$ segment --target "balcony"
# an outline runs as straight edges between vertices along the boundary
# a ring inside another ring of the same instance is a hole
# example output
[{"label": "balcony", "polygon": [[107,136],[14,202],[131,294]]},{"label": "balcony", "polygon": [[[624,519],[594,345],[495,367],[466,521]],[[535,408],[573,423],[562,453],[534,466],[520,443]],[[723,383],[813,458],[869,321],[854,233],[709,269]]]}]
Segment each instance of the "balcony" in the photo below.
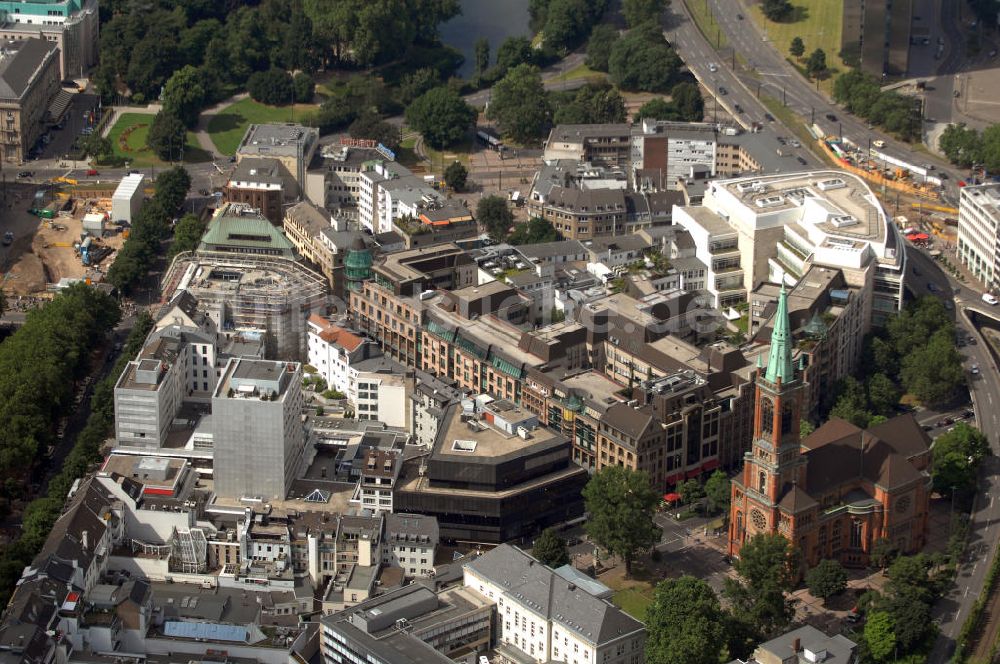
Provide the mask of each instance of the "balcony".
[{"label": "balcony", "polygon": [[737,242],[730,243],[721,243],[709,245],[709,251],[711,255],[716,256],[739,252],[739,248]]}]

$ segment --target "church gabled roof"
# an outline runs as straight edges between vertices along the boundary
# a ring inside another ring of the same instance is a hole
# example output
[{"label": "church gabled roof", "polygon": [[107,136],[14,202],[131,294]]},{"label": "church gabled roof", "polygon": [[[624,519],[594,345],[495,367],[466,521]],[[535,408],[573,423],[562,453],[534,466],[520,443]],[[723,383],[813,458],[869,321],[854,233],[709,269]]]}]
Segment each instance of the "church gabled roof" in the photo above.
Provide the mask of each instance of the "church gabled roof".
[{"label": "church gabled roof", "polygon": [[806,491],[797,485],[787,486],[784,494],[779,501],[778,506],[782,511],[793,514],[813,508],[819,504]]}]

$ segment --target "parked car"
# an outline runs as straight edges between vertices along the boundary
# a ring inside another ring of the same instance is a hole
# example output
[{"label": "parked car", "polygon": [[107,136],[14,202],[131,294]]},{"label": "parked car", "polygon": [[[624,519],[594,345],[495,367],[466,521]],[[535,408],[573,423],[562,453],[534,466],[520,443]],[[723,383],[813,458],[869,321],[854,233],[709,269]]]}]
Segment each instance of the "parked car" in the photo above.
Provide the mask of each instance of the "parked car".
[{"label": "parked car", "polygon": [[714,73],[718,71],[718,67],[715,63],[710,63],[709,66],[709,71]]},{"label": "parked car", "polygon": [[30,171],[20,171],[17,175],[18,178],[28,178],[32,177],[33,173]]},{"label": "parked car", "polygon": [[720,86],[718,89],[719,95],[724,96],[728,94],[727,90],[724,86]]},{"label": "parked car", "polygon": [[998,304],[998,299],[993,295],[989,293],[984,293],[982,296],[982,301],[989,305],[994,306]]},{"label": "parked car", "polygon": [[769,113],[765,113],[764,115],[765,119],[769,122],[775,122],[775,120],[774,116]]},{"label": "parked car", "polygon": [[973,364],[970,368],[970,373],[973,375],[978,375],[980,372],[979,365],[977,364]]},{"label": "parked car", "polygon": [[95,169],[88,169],[86,173],[86,175],[90,177],[97,176],[99,175],[99,172]]},{"label": "parked car", "polygon": [[883,148],[885,145],[885,141],[880,139],[876,140],[875,139],[872,143],[875,147],[879,148]]},{"label": "parked car", "polygon": [[734,104],[734,108],[736,112],[736,113],[740,114],[744,113],[744,111],[740,104]]},{"label": "parked car", "polygon": [[825,116],[827,120],[831,121],[832,122],[837,122],[837,116],[832,113],[827,113]]},{"label": "parked car", "polygon": [[805,165],[807,164],[806,160],[802,157],[797,155],[796,159],[800,165]]}]

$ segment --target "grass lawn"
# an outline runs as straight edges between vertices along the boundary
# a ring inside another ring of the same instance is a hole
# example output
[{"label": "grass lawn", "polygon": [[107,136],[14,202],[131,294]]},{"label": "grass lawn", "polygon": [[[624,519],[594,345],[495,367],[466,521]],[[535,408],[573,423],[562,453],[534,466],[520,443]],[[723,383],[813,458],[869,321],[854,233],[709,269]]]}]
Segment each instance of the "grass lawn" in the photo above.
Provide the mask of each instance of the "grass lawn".
[{"label": "grass lawn", "polygon": [[581,79],[585,79],[589,82],[601,82],[607,79],[606,73],[593,70],[584,63],[581,63],[576,66],[548,80],[559,82]]},{"label": "grass lawn", "polygon": [[[146,145],[146,141],[153,115],[134,113],[125,113],[118,118],[108,135],[114,150],[113,161],[128,161],[130,165],[139,168],[154,166],[163,166],[168,163],[155,156]],[[199,147],[193,133],[188,131],[184,149],[184,162],[191,163],[210,161],[212,157]]]},{"label": "grass lawn", "polygon": [[249,124],[263,123],[301,122],[317,109],[315,105],[293,105],[278,107],[261,104],[248,97],[227,107],[211,118],[208,125],[208,132],[219,153],[227,155],[234,155]]},{"label": "grass lawn", "polygon": [[653,601],[653,592],[651,588],[628,587],[615,592],[612,599],[614,604],[636,619],[642,621],[645,619],[645,615],[647,608]]},{"label": "grass lawn", "polygon": [[778,52],[800,68],[804,64],[796,61],[788,52],[792,39],[796,37],[802,38],[805,48],[805,58],[817,48],[824,49],[831,76],[820,82],[820,87],[830,92],[836,77],[848,69],[837,56],[841,49],[842,21],[843,3],[832,0],[791,0],[795,11],[787,22],[776,23],[765,18],[758,3],[752,6],[749,13]]},{"label": "grass lawn", "polygon": [[726,36],[719,26],[714,17],[710,8],[706,10],[706,4],[701,0],[685,0],[685,3],[694,21],[699,29],[709,42],[713,46],[718,50],[728,48],[728,41]]}]

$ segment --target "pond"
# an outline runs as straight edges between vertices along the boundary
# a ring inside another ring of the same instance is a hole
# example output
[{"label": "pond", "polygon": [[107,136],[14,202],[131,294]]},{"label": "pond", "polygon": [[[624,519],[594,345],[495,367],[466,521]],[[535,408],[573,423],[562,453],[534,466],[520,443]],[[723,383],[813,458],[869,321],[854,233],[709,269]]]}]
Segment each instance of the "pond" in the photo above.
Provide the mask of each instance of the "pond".
[{"label": "pond", "polygon": [[474,68],[473,54],[475,42],[481,37],[487,38],[490,44],[491,64],[495,58],[496,50],[508,36],[530,36],[528,6],[530,0],[462,0],[462,14],[441,26],[441,37],[445,43],[458,49],[465,57],[465,61],[459,71],[459,76],[468,77],[472,75]]}]

